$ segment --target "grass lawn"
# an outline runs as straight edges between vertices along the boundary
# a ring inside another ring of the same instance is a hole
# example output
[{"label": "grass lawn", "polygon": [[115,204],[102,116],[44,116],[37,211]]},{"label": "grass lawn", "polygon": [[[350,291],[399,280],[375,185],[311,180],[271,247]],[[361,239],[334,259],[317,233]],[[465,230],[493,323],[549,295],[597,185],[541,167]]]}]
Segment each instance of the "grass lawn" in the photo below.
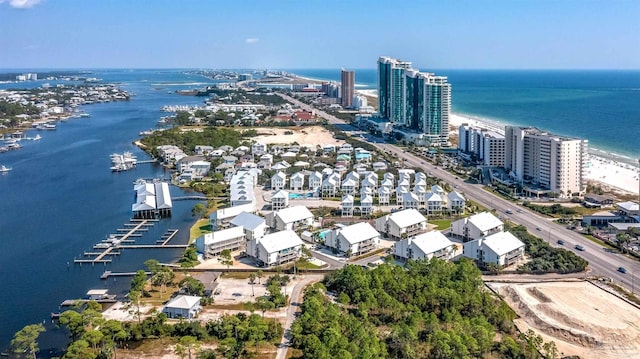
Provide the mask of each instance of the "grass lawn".
[{"label": "grass lawn", "polygon": [[297,266],[298,269],[319,269],[323,267],[306,261],[301,261],[303,262],[298,262],[296,266]]},{"label": "grass lawn", "polygon": [[430,220],[429,222],[432,224],[437,225],[436,230],[444,230],[450,228],[452,221],[453,220]]},{"label": "grass lawn", "polygon": [[189,243],[193,243],[193,241],[197,238],[206,233],[212,232],[212,228],[210,224],[208,219],[200,219],[191,227],[190,232],[190,238]]}]

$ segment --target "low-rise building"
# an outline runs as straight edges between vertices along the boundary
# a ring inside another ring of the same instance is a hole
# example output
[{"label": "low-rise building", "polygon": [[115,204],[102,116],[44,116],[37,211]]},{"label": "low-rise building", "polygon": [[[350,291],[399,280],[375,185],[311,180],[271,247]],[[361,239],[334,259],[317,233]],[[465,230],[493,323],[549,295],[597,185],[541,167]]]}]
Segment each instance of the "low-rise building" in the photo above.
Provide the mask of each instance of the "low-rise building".
[{"label": "low-rise building", "polygon": [[471,258],[475,260],[482,266],[491,263],[500,266],[508,266],[517,262],[523,258],[524,254],[525,244],[509,232],[499,232],[464,243],[464,247],[463,252],[465,257]]},{"label": "low-rise building", "polygon": [[456,191],[452,191],[447,194],[447,201],[446,205],[449,211],[453,213],[463,213],[465,208],[466,200],[463,195]]},{"label": "low-rise building", "polygon": [[360,205],[360,209],[362,217],[363,216],[369,215],[374,212],[373,211],[373,198],[370,194],[366,194],[363,196],[361,196]]},{"label": "low-rise building", "polygon": [[272,196],[271,200],[272,210],[277,211],[285,208],[289,206],[289,192],[288,192],[284,190],[279,190]]},{"label": "low-rise building", "polygon": [[302,191],[305,179],[305,175],[301,172],[297,172],[291,176],[290,181],[289,179],[290,185],[290,189],[293,191]]},{"label": "low-rise building", "polygon": [[391,190],[387,187],[379,187],[377,192],[379,205],[389,205],[390,201],[391,194]]},{"label": "low-rise building", "polygon": [[271,227],[279,231],[286,230],[293,230],[300,227],[305,227],[313,225],[313,214],[304,206],[295,206],[287,208],[281,210],[268,213],[266,217],[267,224]]},{"label": "low-rise building", "polygon": [[263,143],[257,142],[258,143],[253,143],[251,147],[251,153],[255,155],[261,155],[267,153],[267,145]]},{"label": "low-rise building", "polygon": [[277,172],[272,176],[271,181],[271,189],[274,190],[280,190],[285,188],[286,178],[286,174],[282,172]]},{"label": "low-rise building", "polygon": [[308,186],[309,190],[313,192],[318,192],[318,191],[322,186],[322,175],[320,172],[314,171],[309,175]]},{"label": "low-rise building", "polygon": [[405,260],[409,259],[416,260],[429,260],[433,257],[448,261],[453,258],[455,251],[455,244],[451,241],[439,231],[433,231],[421,234],[416,236],[403,239],[394,244],[393,251],[394,256]]},{"label": "low-rise building", "polygon": [[413,236],[426,231],[427,220],[417,209],[406,209],[404,210],[395,212],[379,218],[375,221],[375,227],[377,231],[386,235],[391,238],[396,240]]},{"label": "low-rise building", "polygon": [[444,201],[441,195],[435,192],[428,192],[425,196],[425,206],[428,214],[436,213],[440,213],[444,206]]},{"label": "low-rise building", "polygon": [[342,217],[349,217],[353,216],[354,206],[354,198],[352,195],[348,194],[343,196],[341,201]]},{"label": "low-rise building", "polygon": [[208,259],[216,256],[226,249],[233,251],[244,251],[246,246],[244,229],[241,227],[232,227],[227,229],[205,234],[197,238],[195,242],[199,252],[203,253],[203,258]]},{"label": "low-rise building", "polygon": [[297,260],[299,258],[303,242],[293,230],[284,230],[266,235],[255,244],[256,252],[250,255],[254,256],[260,265],[268,267],[283,264]]},{"label": "low-rise building", "polygon": [[191,319],[195,318],[202,309],[201,304],[200,306],[201,297],[184,295],[179,295],[169,301],[163,308],[162,312],[166,314],[168,318],[174,319],[178,319],[182,318],[187,319]]},{"label": "low-rise building", "polygon": [[255,240],[263,237],[266,233],[268,228],[266,224],[265,218],[254,214],[249,212],[242,212],[230,221],[230,225],[234,227],[242,227],[247,241],[251,240]]},{"label": "low-rise building", "polygon": [[379,233],[368,223],[363,222],[347,226],[340,225],[325,234],[325,245],[349,256],[355,256],[370,252],[378,247],[380,242]]},{"label": "low-rise building", "polygon": [[495,233],[502,232],[504,228],[504,223],[492,214],[488,212],[484,212],[455,221],[451,225],[451,234],[463,239],[464,242],[487,236]]}]

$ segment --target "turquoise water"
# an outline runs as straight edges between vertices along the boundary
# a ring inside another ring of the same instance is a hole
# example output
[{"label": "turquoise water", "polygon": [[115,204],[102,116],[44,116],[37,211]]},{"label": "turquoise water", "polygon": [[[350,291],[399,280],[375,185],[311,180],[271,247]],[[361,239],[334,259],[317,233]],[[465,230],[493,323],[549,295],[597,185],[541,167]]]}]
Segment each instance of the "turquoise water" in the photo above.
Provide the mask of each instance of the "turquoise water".
[{"label": "turquoise water", "polygon": [[[640,131],[640,70],[610,71],[544,71],[532,70],[524,71],[502,70],[424,70],[447,76],[452,86],[452,111],[459,114],[511,124],[533,126],[562,135],[579,137],[588,139],[591,147],[635,158],[640,157],[640,146],[637,141]],[[320,79],[340,81],[340,69],[290,70],[297,75]],[[376,89],[376,69],[355,70],[356,89]]]},{"label": "turquoise water", "polygon": [[330,232],[330,230],[326,230],[321,232],[318,234],[318,237],[322,239],[324,242],[326,235],[326,234]]},{"label": "turquoise water", "polygon": [[313,197],[313,193],[297,194],[299,193],[289,193],[289,199],[296,199],[307,198],[311,198]]}]

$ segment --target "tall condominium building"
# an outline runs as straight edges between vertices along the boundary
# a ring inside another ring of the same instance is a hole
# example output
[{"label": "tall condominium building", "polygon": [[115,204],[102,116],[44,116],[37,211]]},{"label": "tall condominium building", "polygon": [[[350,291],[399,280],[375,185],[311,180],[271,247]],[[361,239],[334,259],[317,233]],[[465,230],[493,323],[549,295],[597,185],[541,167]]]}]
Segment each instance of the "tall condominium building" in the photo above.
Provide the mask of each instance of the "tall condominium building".
[{"label": "tall condominium building", "polygon": [[444,144],[448,141],[448,126],[451,103],[451,89],[446,77],[435,75],[431,73],[426,73],[413,69],[411,62],[402,61],[381,56],[378,61],[378,89],[379,113],[381,117],[389,119],[392,123],[418,131],[426,135],[430,142]]},{"label": "tall condominium building", "polygon": [[561,196],[569,196],[573,193],[583,193],[586,185],[584,177],[584,165],[588,151],[588,140],[564,137],[551,134],[532,127],[525,127],[507,126],[505,130],[505,168],[513,172],[514,176],[519,180],[533,183],[557,193]]},{"label": "tall condominium building", "polygon": [[345,108],[352,107],[353,103],[355,84],[355,75],[354,71],[349,71],[342,68],[341,75],[341,90],[342,106]]},{"label": "tall condominium building", "polygon": [[505,136],[495,131],[473,127],[465,123],[459,127],[459,143],[458,148],[465,152],[473,154],[487,166],[496,167],[504,167],[505,163]]}]

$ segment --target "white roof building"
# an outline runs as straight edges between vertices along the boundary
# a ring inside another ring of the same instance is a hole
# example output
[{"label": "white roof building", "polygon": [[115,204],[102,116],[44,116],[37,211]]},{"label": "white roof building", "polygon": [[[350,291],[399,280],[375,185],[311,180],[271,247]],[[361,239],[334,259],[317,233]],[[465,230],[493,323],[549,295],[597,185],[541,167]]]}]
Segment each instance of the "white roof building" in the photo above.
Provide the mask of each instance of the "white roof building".
[{"label": "white roof building", "polygon": [[285,208],[281,210],[268,213],[267,216],[267,223],[273,228],[280,231],[285,230],[292,230],[299,226],[309,226],[313,224],[313,214],[304,206],[292,206],[294,207]]},{"label": "white roof building", "polygon": [[394,244],[393,251],[395,256],[403,259],[424,260],[429,260],[434,257],[445,260],[449,260],[453,258],[455,244],[451,241],[439,231],[432,231],[426,233],[420,234],[414,237],[403,239]]},{"label": "white roof building", "polygon": [[265,218],[254,214],[249,212],[242,212],[231,220],[230,224],[235,227],[239,227],[243,228],[245,235],[246,240],[253,240],[261,238],[266,234],[267,228],[266,222]]},{"label": "white roof building", "polygon": [[281,189],[276,192],[271,198],[271,200],[272,210],[276,211],[285,208],[289,206],[289,192],[286,191]]},{"label": "white roof building", "polygon": [[326,234],[325,239],[325,245],[331,248],[334,248],[343,253],[345,253],[349,256],[354,255],[358,255],[369,252],[377,248],[379,244],[379,234],[368,222],[363,222],[347,226],[338,226]]},{"label": "white roof building", "polygon": [[165,306],[162,311],[166,314],[168,318],[181,318],[192,319],[196,317],[198,313],[202,310],[200,303],[201,297],[184,295],[179,295],[169,301]]},{"label": "white roof building", "polygon": [[427,220],[417,209],[406,209],[378,218],[375,222],[375,227],[378,232],[383,233],[394,239],[399,239],[415,235],[426,230]]},{"label": "white roof building", "polygon": [[492,263],[501,266],[507,266],[518,262],[524,255],[525,244],[509,232],[499,232],[491,235],[464,243],[464,248],[463,252],[465,257],[468,257],[478,261],[482,265]]},{"label": "white roof building", "polygon": [[293,230],[283,230],[281,231],[269,234],[260,239],[256,245],[256,258],[262,265],[267,266],[279,265],[293,261],[295,261],[299,256],[303,242]]},{"label": "white roof building", "polygon": [[245,243],[245,233],[243,227],[232,227],[227,229],[205,234],[197,238],[195,242],[197,250],[202,253],[205,259],[214,257],[220,254],[223,250],[228,249],[232,251],[244,250],[246,246]]},{"label": "white roof building", "polygon": [[489,212],[483,212],[478,214],[455,221],[451,225],[451,233],[456,236],[463,238],[466,241],[481,238],[498,232],[502,232],[505,224],[499,219]]}]

